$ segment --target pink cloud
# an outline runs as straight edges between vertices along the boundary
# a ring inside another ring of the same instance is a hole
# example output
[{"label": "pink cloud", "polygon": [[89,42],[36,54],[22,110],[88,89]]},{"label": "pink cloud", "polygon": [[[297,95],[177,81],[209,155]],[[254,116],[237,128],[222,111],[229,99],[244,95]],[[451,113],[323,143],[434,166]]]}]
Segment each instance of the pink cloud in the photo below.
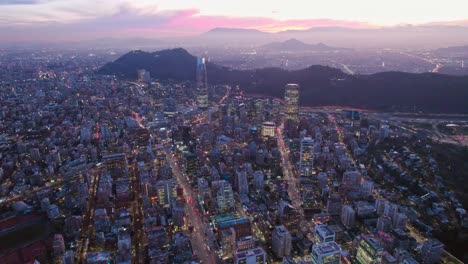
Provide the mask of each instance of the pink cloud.
[{"label": "pink cloud", "polygon": [[235,28],[256,29],[270,32],[274,32],[291,29],[306,29],[316,27],[331,27],[368,28],[373,26],[365,22],[353,21],[345,21],[329,19],[309,19],[279,20],[271,18],[261,17],[243,17],[221,16],[209,16],[201,15],[198,9],[189,9],[175,12],[170,16],[168,16],[166,22],[154,28],[134,28],[130,30],[135,31],[170,32],[181,34],[197,34],[215,28],[223,27],[228,28]]}]

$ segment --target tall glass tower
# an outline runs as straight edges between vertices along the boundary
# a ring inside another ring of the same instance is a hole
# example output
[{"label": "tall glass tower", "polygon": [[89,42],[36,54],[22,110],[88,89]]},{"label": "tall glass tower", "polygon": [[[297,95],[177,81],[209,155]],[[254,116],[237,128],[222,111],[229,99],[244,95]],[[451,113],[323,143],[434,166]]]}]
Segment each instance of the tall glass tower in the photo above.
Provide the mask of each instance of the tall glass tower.
[{"label": "tall glass tower", "polygon": [[209,104],[208,97],[208,92],[207,73],[206,69],[205,58],[199,58],[198,56],[197,60],[196,79],[196,83],[197,87],[196,96],[197,104],[199,108],[204,109],[208,108]]},{"label": "tall glass tower", "polygon": [[304,176],[307,177],[312,175],[314,156],[313,152],[314,142],[310,137],[306,137],[301,140],[300,147],[300,153],[299,168],[300,176]]},{"label": "tall glass tower", "polygon": [[297,122],[299,118],[298,119],[299,111],[299,85],[297,84],[287,84],[285,88],[285,94],[284,98],[285,102],[285,107],[284,111],[286,120],[292,120]]}]

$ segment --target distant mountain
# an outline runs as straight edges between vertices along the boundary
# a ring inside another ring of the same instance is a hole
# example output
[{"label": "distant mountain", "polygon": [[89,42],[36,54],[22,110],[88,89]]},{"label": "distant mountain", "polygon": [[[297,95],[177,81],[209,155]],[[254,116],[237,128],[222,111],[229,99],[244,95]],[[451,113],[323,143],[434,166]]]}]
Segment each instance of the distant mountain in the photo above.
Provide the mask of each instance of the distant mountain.
[{"label": "distant mountain", "polygon": [[435,51],[435,52],[439,53],[450,54],[464,54],[468,56],[468,45],[463,45],[465,46],[455,46],[444,48],[440,48]]},{"label": "distant mountain", "polygon": [[370,48],[404,48],[433,49],[446,46],[465,45],[468,38],[468,27],[454,26],[424,25],[419,26],[406,25],[402,26],[374,28],[320,27],[301,30],[288,30],[275,33],[262,32],[258,30],[234,28],[217,28],[197,36],[185,40],[184,44],[194,45],[192,44],[211,46],[218,45],[241,46],[256,46],[263,45],[273,42],[281,42],[290,39],[299,39],[302,41],[312,43],[322,42],[332,46],[343,46],[344,42],[347,48],[363,49]]},{"label": "distant mountain", "polygon": [[271,40],[272,34],[253,29],[231,28],[216,28],[196,36],[185,38],[182,42],[185,44],[193,45],[210,46],[228,45],[233,46],[247,46],[256,45],[260,43],[264,44]]},{"label": "distant mountain", "polygon": [[253,29],[232,28],[231,28],[214,28],[214,29],[207,31],[209,32],[204,33],[205,35],[220,34],[240,34],[238,33],[247,34],[254,34],[267,35],[270,33],[263,32],[259,30]]},{"label": "distant mountain", "polygon": [[[289,82],[298,83],[301,87],[301,104],[309,106],[332,105],[372,109],[386,111],[420,111],[436,113],[468,113],[468,105],[465,100],[468,96],[468,76],[452,76],[429,73],[421,74],[414,74],[398,72],[388,72],[369,75],[348,75],[337,69],[324,66],[312,66],[302,70],[290,71],[278,68],[269,68],[244,71],[227,68],[207,62],[208,82],[212,84],[225,84],[238,85],[248,93],[262,94],[282,98],[284,94],[284,86]],[[134,51],[126,54],[115,61],[104,66],[98,71],[99,74],[114,75],[129,79],[134,79],[138,69],[145,69],[150,71],[152,77],[162,80],[195,81],[196,58],[182,48],[149,53],[141,51]]]},{"label": "distant mountain", "polygon": [[287,52],[302,52],[309,51],[322,52],[337,51],[341,51],[350,50],[350,49],[330,47],[322,43],[314,44],[308,44],[293,38],[282,42],[274,42],[261,46],[260,49],[271,51],[275,51],[280,52],[284,51]]}]

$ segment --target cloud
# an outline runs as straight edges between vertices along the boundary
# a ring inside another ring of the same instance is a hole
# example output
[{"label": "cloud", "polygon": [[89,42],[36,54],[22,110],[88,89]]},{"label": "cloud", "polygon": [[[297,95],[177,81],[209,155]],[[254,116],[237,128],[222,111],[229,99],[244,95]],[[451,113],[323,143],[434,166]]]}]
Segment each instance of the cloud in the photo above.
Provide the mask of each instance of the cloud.
[{"label": "cloud", "polygon": [[42,0],[0,0],[0,5],[27,5],[40,4],[48,1]]},{"label": "cloud", "polygon": [[[161,10],[154,6],[137,7],[127,2],[119,2],[125,4],[116,4],[106,9],[107,13],[103,13],[99,8],[90,9],[86,4],[80,7],[63,5],[51,12],[34,13],[35,20],[19,20],[11,21],[18,16],[0,17],[0,41],[6,42],[31,41],[41,41],[52,42],[86,40],[99,38],[114,37],[122,38],[127,37],[134,37],[157,38],[199,34],[217,27],[255,29],[270,32],[275,32],[292,29],[306,29],[318,27],[370,28],[375,26],[365,22],[330,19],[287,19],[283,20],[267,17],[249,17],[204,15],[197,9]],[[13,2],[31,2],[40,3],[40,0],[0,0],[0,3]],[[94,0],[98,6],[107,3]]]},{"label": "cloud", "polygon": [[244,17],[222,16],[211,16],[201,15],[198,9],[190,9],[173,13],[171,16],[167,17],[167,21],[157,28],[146,27],[134,28],[130,29],[133,31],[151,31],[156,32],[171,29],[175,31],[182,32],[189,34],[194,34],[201,33],[217,27],[234,28],[256,29],[264,31],[274,32],[291,29],[308,29],[314,27],[327,27],[331,26],[336,27],[365,28],[371,27],[373,26],[365,22],[353,21],[346,21],[327,19],[307,19],[285,20],[280,20],[272,18],[260,17]]}]

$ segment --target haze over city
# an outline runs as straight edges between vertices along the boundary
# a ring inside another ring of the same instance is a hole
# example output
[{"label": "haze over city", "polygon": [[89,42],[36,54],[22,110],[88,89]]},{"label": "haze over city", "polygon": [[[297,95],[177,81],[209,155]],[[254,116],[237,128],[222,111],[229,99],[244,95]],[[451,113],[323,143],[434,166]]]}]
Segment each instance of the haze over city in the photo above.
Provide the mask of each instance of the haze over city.
[{"label": "haze over city", "polygon": [[468,264],[468,11],[467,0],[426,1],[330,0],[253,1],[187,0],[0,0],[0,263],[11,264],[168,264],[352,264]]},{"label": "haze over city", "polygon": [[437,1],[418,0],[414,1],[377,1],[367,0],[345,1],[308,1],[304,0],[294,1],[218,1],[214,0],[200,1],[191,1],[177,0],[173,1],[75,0],[2,0],[0,4],[0,18],[2,22],[0,29],[1,41],[6,42],[31,41],[46,41],[46,42],[87,40],[108,37],[124,38],[129,37],[167,38],[177,36],[191,36],[205,32],[214,28],[236,28],[255,29],[268,32],[276,32],[288,30],[301,30],[320,27],[339,27],[364,29],[405,26],[432,26],[437,25],[468,26],[468,19],[465,11],[468,7],[468,2],[461,0]]}]

